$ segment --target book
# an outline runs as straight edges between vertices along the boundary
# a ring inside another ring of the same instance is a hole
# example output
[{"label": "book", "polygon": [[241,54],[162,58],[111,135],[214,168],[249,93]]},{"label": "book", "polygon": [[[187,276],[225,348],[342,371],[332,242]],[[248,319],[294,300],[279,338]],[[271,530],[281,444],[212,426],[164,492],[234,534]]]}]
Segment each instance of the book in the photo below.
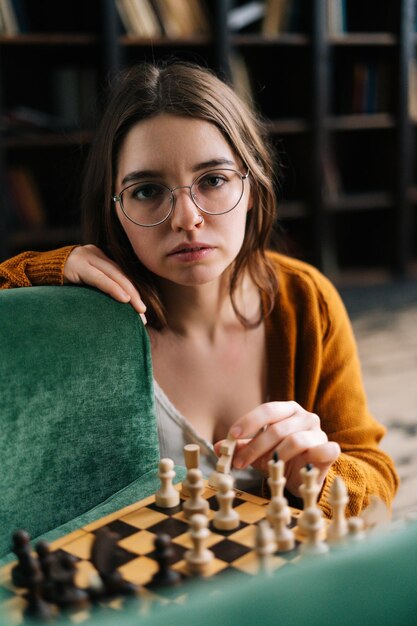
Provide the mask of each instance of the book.
[{"label": "book", "polygon": [[165,35],[170,38],[182,38],[202,34],[208,34],[210,31],[210,26],[204,3],[199,0],[153,0],[152,3],[155,11],[159,17]]},{"label": "book", "polygon": [[8,168],[6,175],[12,204],[22,226],[34,228],[40,228],[46,224],[46,215],[38,184],[33,174],[28,168],[20,166]]},{"label": "book", "polygon": [[227,19],[228,27],[231,31],[237,32],[261,20],[265,15],[265,3],[261,1],[254,1],[247,2],[239,6],[233,8],[229,11]]},{"label": "book", "polygon": [[160,23],[151,3],[150,0],[116,0],[116,8],[127,35],[133,37],[137,37],[150,38],[162,35],[162,29]]},{"label": "book", "polygon": [[11,0],[0,0],[0,10],[1,20],[2,34],[10,36],[14,36],[20,33],[19,27]]},{"label": "book", "polygon": [[263,18],[261,31],[264,36],[273,36],[286,31],[289,23],[289,20],[291,4],[293,0],[266,0],[264,20]]}]

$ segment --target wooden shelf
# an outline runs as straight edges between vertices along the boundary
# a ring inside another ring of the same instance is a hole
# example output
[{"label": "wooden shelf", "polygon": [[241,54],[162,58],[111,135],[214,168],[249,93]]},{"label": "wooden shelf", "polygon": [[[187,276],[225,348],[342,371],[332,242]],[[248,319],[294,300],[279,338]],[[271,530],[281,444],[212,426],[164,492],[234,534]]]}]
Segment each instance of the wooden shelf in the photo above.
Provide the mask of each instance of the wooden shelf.
[{"label": "wooden shelf", "polygon": [[306,120],[299,118],[290,119],[290,118],[279,120],[275,120],[271,121],[268,125],[269,132],[274,135],[293,134],[302,133],[307,132],[310,128],[310,124]]},{"label": "wooden shelf", "polygon": [[273,45],[274,46],[305,46],[311,43],[311,38],[305,34],[297,33],[283,33],[272,36],[267,36],[258,33],[254,34],[238,34],[232,35],[231,40],[232,44],[236,46],[255,46],[264,47]]},{"label": "wooden shelf", "polygon": [[15,231],[10,238],[11,247],[18,248],[27,249],[34,246],[39,247],[45,246],[68,245],[81,241],[81,232],[79,228],[43,228],[39,230],[23,230]]},{"label": "wooden shelf", "polygon": [[84,34],[48,33],[30,33],[26,34],[21,34],[13,36],[0,35],[0,45],[5,46],[26,46],[30,45],[41,46],[89,46],[96,45],[99,40],[97,36],[90,34]]},{"label": "wooden shelf", "polygon": [[379,129],[392,128],[396,126],[396,119],[391,113],[376,113],[374,114],[346,115],[330,116],[326,119],[325,126],[330,130],[354,130]]},{"label": "wooden shelf", "polygon": [[391,208],[393,205],[393,196],[389,193],[384,191],[378,192],[370,192],[346,194],[342,194],[336,198],[331,198],[329,197],[325,199],[325,206],[326,210],[332,213],[347,211],[355,211],[374,210]]},{"label": "wooden shelf", "polygon": [[296,219],[305,218],[308,213],[306,203],[299,201],[287,201],[279,202],[278,200],[278,220],[287,219]]},{"label": "wooden shelf", "polygon": [[398,39],[395,35],[388,33],[353,32],[351,33],[346,33],[338,35],[328,35],[328,43],[333,46],[394,46],[398,44]]},{"label": "wooden shelf", "polygon": [[20,148],[24,149],[31,148],[70,146],[85,145],[90,143],[94,135],[93,131],[80,131],[56,133],[37,132],[33,131],[32,133],[28,133],[23,136],[9,137],[3,140],[3,143],[6,148]]},{"label": "wooden shelf", "polygon": [[179,38],[173,38],[165,36],[159,36],[151,38],[137,37],[125,35],[120,37],[119,41],[122,46],[128,47],[132,46],[143,47],[153,46],[154,47],[184,47],[182,46],[191,47],[207,46],[212,43],[212,38],[208,35],[197,35]]}]

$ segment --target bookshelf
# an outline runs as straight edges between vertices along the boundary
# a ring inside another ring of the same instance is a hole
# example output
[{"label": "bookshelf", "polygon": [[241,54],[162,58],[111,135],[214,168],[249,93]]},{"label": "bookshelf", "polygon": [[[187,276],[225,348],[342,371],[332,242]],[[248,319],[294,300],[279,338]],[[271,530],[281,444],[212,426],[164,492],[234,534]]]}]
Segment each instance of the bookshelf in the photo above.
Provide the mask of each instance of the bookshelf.
[{"label": "bookshelf", "polygon": [[[0,81],[4,139],[0,162],[0,182],[6,199],[0,220],[0,255],[1,259],[27,248],[45,249],[79,240],[79,180],[100,105],[100,94],[107,77],[118,68],[144,60],[150,61],[173,56],[212,67],[250,97],[265,118],[281,164],[277,238],[286,251],[319,266],[336,280],[355,273],[381,271],[389,277],[410,273],[417,260],[417,172],[415,153],[417,138],[417,0],[387,0],[382,12],[378,0],[267,0],[255,3],[249,0],[176,0],[176,6],[193,3],[203,6],[203,16],[178,20],[161,14],[174,0],[153,0],[141,5],[151,7],[153,18],[145,15],[146,26],[122,18],[121,5],[137,4],[135,0],[74,0],[70,3],[30,0],[0,0],[0,18],[6,2],[20,9],[19,32],[0,34]],[[12,208],[8,169],[24,167],[36,181],[45,214],[38,226]],[[44,119],[26,120],[27,111],[44,113]]]}]

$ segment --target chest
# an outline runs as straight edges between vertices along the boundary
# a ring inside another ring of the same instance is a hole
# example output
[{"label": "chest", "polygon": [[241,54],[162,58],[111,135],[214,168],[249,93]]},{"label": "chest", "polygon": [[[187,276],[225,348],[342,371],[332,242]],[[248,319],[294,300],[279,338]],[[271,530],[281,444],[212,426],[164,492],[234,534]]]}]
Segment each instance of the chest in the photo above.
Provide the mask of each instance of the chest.
[{"label": "chest", "polygon": [[219,341],[214,344],[184,340],[180,341],[159,337],[152,342],[152,358],[155,378],[173,404],[192,425],[199,435],[213,442],[225,437],[232,423],[247,412],[266,401],[266,352],[264,327],[254,329],[228,333]]}]

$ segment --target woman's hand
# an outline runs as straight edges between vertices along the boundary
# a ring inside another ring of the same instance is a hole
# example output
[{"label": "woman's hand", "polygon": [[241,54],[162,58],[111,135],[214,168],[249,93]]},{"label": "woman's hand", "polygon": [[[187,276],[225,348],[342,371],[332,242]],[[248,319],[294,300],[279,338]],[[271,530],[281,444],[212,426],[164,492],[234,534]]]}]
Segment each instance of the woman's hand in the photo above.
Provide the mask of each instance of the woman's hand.
[{"label": "woman's hand", "polygon": [[[300,496],[299,487],[301,483],[300,469],[308,463],[312,463],[319,471],[318,480],[320,488],[330,467],[340,454],[340,446],[335,442],[329,442],[326,434],[321,428],[320,418],[315,414],[307,412],[297,402],[271,402],[260,405],[236,421],[228,433],[238,440],[232,466],[238,469],[246,468],[250,465],[266,474],[268,473],[268,462],[276,450],[285,464],[286,488],[295,496]],[[221,442],[215,444],[215,451],[219,450]]]},{"label": "woman's hand", "polygon": [[74,248],[68,257],[64,267],[64,283],[86,284],[96,288],[112,297],[119,302],[130,303],[135,310],[141,315],[142,320],[146,323],[146,319],[145,315],[146,307],[141,298],[138,291],[132,283],[123,273],[117,264],[106,256],[97,246],[91,244]]}]

